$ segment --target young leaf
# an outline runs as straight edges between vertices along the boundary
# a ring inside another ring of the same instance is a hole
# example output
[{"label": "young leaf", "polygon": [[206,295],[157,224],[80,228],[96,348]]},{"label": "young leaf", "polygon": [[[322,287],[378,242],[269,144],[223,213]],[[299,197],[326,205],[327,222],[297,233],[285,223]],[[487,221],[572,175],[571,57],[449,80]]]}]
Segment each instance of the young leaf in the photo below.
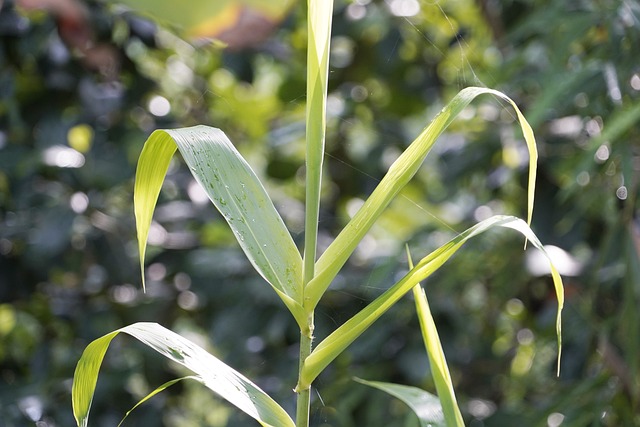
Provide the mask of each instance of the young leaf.
[{"label": "young leaf", "polygon": [[110,342],[120,331],[129,334],[169,359],[184,366],[195,373],[204,385],[253,418],[263,426],[284,427],[295,427],[294,423],[284,409],[280,406],[263,391],[245,377],[194,343],[155,323],[147,323],[141,322],[124,327],[95,340],[84,351],[76,367],[72,389],[73,412],[78,426],[83,427],[88,426],[88,415],[96,385],[99,369]]},{"label": "young leaf", "polygon": [[333,7],[333,0],[308,0],[308,34],[307,71],[307,100],[306,123],[306,183],[305,194],[306,202],[305,225],[304,272],[304,280],[305,284],[313,278],[316,259],[317,234],[325,140],[326,124],[326,105],[328,74],[330,35]]},{"label": "young leaf", "polygon": [[445,421],[441,404],[438,398],[432,394],[418,388],[404,385],[382,382],[363,380],[355,377],[354,380],[360,383],[383,391],[403,401],[411,408],[418,418],[421,427],[445,427],[449,426]]},{"label": "young leaf", "polygon": [[156,130],[148,139],[139,158],[134,191],[134,203],[141,265],[143,265],[147,239],[153,213],[169,162],[177,146],[195,178],[231,227],[241,247],[254,267],[271,285],[285,303],[299,323],[306,320],[302,307],[302,260],[290,234],[261,183],[251,168],[222,131],[205,125],[173,130]]},{"label": "young leaf", "polygon": [[536,171],[537,153],[534,136],[531,128],[514,102],[501,92],[485,88],[469,87],[459,92],[443,109],[392,165],[380,183],[363,205],[319,259],[316,265],[316,276],[305,288],[305,305],[307,309],[315,307],[330,284],[356,247],[383,211],[415,174],[437,139],[455,118],[473,99],[482,94],[492,94],[509,102],[515,110],[528,148],[530,159],[529,164],[528,207],[527,222],[530,223],[532,214]]},{"label": "young leaf", "polygon": [[544,248],[527,223],[518,218],[510,216],[494,216],[475,225],[459,235],[424,258],[399,281],[323,340],[305,360],[300,373],[299,387],[306,387],[319,375],[322,370],[342,352],[373,323],[405,294],[421,281],[428,277],[450,258],[467,240],[492,228],[500,226],[515,229],[525,236],[536,247],[542,251],[549,260],[558,303],[558,311],[556,323],[559,350],[558,361],[559,366],[561,343],[561,312],[564,300],[564,295],[562,281]]}]

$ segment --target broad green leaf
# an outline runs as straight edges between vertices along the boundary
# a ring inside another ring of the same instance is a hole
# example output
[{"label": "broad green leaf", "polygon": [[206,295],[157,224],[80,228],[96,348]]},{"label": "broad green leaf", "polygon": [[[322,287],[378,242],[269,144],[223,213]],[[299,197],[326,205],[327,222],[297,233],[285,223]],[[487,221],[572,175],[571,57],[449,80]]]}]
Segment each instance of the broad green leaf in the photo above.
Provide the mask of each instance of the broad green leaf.
[{"label": "broad green leaf", "polygon": [[184,377],[178,378],[167,382],[158,387],[147,395],[132,407],[125,415],[118,425],[119,427],[123,424],[125,420],[130,414],[134,410],[139,406],[157,394],[163,391],[169,387],[183,380],[187,379],[191,379],[196,380],[202,382],[199,376],[186,376]]},{"label": "broad green leaf", "polygon": [[254,172],[222,131],[205,125],[173,130],[156,130],[148,139],[139,158],[134,193],[134,202],[141,266],[143,265],[147,239],[154,209],[171,158],[177,146],[193,175],[232,229],[238,242],[254,267],[272,286],[299,322],[304,322],[305,317],[302,310],[302,260],[293,240],[267,193]]},{"label": "broad green leaf", "polygon": [[[457,427],[464,426],[464,422],[458,406],[450,374],[444,353],[434,320],[431,314],[427,298],[423,288],[419,284],[413,287],[413,293],[422,334],[429,360],[432,375],[438,396],[442,406],[442,410],[448,427]],[[410,268],[414,267],[408,252]]]},{"label": "broad green leaf", "polygon": [[511,228],[520,232],[549,258],[558,304],[558,312],[556,322],[559,352],[558,357],[558,368],[560,359],[561,337],[561,312],[564,300],[564,292],[561,278],[544,248],[527,223],[520,219],[510,216],[494,216],[475,225],[425,257],[400,280],[366,307],[342,325],[320,343],[305,360],[301,369],[299,386],[303,387],[309,385],[320,373],[330,363],[385,312],[405,294],[421,281],[428,277],[450,258],[467,240],[497,226]]},{"label": "broad green leaf", "polygon": [[363,380],[355,377],[354,380],[360,383],[383,391],[403,401],[411,408],[418,418],[421,427],[446,427],[445,421],[441,404],[438,398],[432,394],[418,388],[404,385],[382,382]]},{"label": "broad green leaf", "polygon": [[473,99],[482,94],[492,94],[510,103],[515,110],[528,148],[530,158],[529,169],[527,222],[530,223],[533,209],[537,156],[537,151],[533,131],[514,102],[501,92],[485,88],[469,87],[459,92],[443,109],[392,165],[383,179],[363,205],[319,259],[316,265],[316,276],[305,288],[305,305],[307,309],[315,307],[330,284],[359,243],[387,206],[416,173],[437,139],[455,118]]},{"label": "broad green leaf", "polygon": [[326,105],[329,55],[330,35],[333,7],[333,0],[308,0],[308,34],[307,73],[306,139],[306,197],[304,265],[304,284],[308,283],[313,278],[316,259],[317,241],[317,230],[319,219],[319,211],[326,128]]},{"label": "broad green leaf", "polygon": [[72,389],[73,412],[78,426],[84,427],[88,426],[88,415],[96,385],[100,366],[111,340],[120,332],[127,333],[171,360],[193,371],[204,385],[253,418],[262,425],[277,427],[286,426],[293,427],[294,423],[285,411],[263,391],[245,377],[194,343],[155,323],[147,323],[141,322],[124,327],[95,340],[84,351],[76,367]]}]

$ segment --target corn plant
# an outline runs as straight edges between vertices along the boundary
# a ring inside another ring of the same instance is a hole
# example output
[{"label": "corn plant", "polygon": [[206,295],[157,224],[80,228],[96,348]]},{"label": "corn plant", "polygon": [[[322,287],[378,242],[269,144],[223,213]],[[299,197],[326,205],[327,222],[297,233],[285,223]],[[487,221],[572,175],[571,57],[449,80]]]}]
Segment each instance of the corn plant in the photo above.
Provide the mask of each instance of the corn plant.
[{"label": "corn plant", "polygon": [[[136,406],[178,381],[187,379],[198,381],[264,426],[290,426],[305,427],[309,425],[310,391],[313,382],[324,369],[384,313],[412,290],[437,395],[410,386],[357,379],[401,399],[413,409],[423,425],[464,426],[446,361],[425,293],[420,284],[448,260],[469,239],[495,227],[504,227],[516,230],[546,255],[545,249],[529,227],[533,208],[537,153],[532,129],[513,101],[504,94],[487,88],[469,87],[460,91],[442,110],[397,159],[357,213],[319,258],[316,253],[325,133],[329,46],[333,2],[329,0],[308,0],[307,106],[306,115],[306,202],[304,251],[301,255],[283,221],[256,174],[221,130],[206,126],[154,131],[147,140],[138,161],[134,193],[134,203],[143,287],[145,249],[154,210],[171,159],[177,149],[194,176],[233,231],[238,243],[253,266],[280,298],[300,329],[298,382],[294,389],[297,401],[295,418],[291,416],[275,401],[247,378],[197,345],[156,323],[136,323],[114,331],[90,343],[79,360],[75,373],[72,392],[73,410],[78,426],[86,426],[101,363],[112,339],[121,332],[129,334],[171,360],[188,368],[194,374],[161,385],[139,402]],[[400,280],[349,320],[314,345],[314,312],[324,294],[372,225],[418,170],[438,137],[467,105],[482,94],[490,94],[508,102],[515,111],[530,155],[527,221],[511,216],[494,216],[475,225],[413,264],[409,255],[410,270]],[[550,260],[552,275],[558,302],[556,325],[558,345],[561,349],[560,318],[563,302],[562,280]]]}]

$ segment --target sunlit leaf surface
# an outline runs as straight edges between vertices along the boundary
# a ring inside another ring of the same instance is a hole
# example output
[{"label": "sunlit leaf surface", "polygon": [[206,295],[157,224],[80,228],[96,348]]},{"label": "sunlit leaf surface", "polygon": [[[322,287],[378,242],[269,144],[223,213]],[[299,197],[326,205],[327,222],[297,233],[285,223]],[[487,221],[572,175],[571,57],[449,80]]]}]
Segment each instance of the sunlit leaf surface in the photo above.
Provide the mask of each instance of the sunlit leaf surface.
[{"label": "sunlit leaf surface", "polygon": [[304,317],[301,310],[302,290],[302,259],[286,227],[261,183],[251,168],[222,131],[205,125],[174,130],[157,130],[149,137],[139,158],[134,195],[134,200],[140,257],[143,265],[148,234],[155,205],[171,158],[177,146],[195,178],[200,184],[233,231],[238,242],[254,267],[272,286],[300,323]]}]

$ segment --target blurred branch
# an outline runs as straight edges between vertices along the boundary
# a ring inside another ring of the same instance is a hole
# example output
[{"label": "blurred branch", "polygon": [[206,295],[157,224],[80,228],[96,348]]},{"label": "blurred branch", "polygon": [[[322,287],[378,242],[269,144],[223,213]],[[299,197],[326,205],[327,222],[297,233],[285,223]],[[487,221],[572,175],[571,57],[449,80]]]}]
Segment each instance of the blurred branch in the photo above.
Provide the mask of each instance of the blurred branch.
[{"label": "blurred branch", "polygon": [[78,0],[17,0],[16,5],[24,11],[43,10],[52,15],[55,19],[60,37],[73,53],[78,56],[85,67],[91,70],[97,71],[109,80],[116,80],[120,67],[120,59],[117,49],[110,44],[97,42],[91,25],[89,12],[86,6]]},{"label": "blurred branch", "polygon": [[604,364],[620,381],[626,394],[627,394],[632,401],[636,401],[638,394],[638,386],[637,381],[635,381],[630,369],[618,351],[605,334],[602,334],[599,339],[598,346],[598,352],[602,358]]}]

